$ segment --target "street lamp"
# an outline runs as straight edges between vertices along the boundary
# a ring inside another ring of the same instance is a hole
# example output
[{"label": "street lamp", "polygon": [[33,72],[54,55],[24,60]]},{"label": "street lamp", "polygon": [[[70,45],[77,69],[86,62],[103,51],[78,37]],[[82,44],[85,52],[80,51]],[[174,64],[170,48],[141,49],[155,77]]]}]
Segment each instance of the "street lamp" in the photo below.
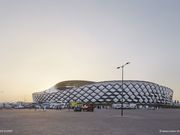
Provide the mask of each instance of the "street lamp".
[{"label": "street lamp", "polygon": [[123,116],[123,101],[124,103],[123,98],[124,98],[123,95],[124,91],[123,84],[123,76],[124,72],[123,74],[124,70],[124,67],[129,64],[131,63],[129,62],[128,62],[123,65],[119,67],[116,68],[118,69],[122,68],[122,85],[121,98],[122,98],[121,105],[121,116]]}]

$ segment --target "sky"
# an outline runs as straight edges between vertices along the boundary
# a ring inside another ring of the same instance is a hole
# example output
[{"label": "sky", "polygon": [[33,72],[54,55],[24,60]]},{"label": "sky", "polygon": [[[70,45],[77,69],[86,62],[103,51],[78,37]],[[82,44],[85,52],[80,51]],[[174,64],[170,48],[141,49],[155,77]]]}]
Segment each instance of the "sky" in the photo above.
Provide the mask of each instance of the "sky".
[{"label": "sky", "polygon": [[124,68],[124,79],[129,80],[141,80],[153,82],[171,88],[174,92],[173,99],[180,100],[180,33],[180,0],[25,0],[0,0],[0,92],[0,102],[28,101],[32,101],[32,93],[45,90],[62,81],[69,80],[87,80],[94,81],[117,80],[121,80],[121,71],[115,68],[127,62],[132,62]]}]

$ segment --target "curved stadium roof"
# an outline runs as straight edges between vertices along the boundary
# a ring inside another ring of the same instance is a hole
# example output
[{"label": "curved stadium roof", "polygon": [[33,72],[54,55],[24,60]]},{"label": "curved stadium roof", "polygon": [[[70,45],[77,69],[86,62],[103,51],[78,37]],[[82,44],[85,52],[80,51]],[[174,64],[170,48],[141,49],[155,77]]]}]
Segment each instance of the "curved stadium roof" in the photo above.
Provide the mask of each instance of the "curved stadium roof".
[{"label": "curved stadium roof", "polygon": [[70,80],[66,81],[60,82],[55,85],[55,89],[56,88],[60,90],[62,90],[75,87],[79,87],[85,85],[87,85],[95,83],[96,82],[91,81],[79,80]]}]

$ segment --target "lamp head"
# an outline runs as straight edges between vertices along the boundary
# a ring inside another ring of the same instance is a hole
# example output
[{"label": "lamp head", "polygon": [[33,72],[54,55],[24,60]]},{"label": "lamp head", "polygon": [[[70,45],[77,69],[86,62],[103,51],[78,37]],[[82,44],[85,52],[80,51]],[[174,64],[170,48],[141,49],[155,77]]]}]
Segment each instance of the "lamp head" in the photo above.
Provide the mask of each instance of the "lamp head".
[{"label": "lamp head", "polygon": [[127,62],[126,65],[131,63],[129,62]]}]

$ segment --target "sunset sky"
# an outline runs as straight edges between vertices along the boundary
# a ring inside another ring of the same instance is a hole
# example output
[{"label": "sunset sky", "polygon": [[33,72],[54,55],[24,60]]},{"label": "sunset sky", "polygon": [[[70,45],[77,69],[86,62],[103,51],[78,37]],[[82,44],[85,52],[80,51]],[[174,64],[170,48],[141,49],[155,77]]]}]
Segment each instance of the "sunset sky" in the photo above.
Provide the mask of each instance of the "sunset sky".
[{"label": "sunset sky", "polygon": [[70,80],[86,80],[95,81],[114,80],[121,79],[121,71],[115,68],[127,62],[132,62],[125,67],[125,80],[143,80],[152,82],[169,87],[174,90],[174,99],[180,100],[180,8],[180,0],[0,0],[0,91],[0,102],[25,101],[32,101],[32,93],[50,88],[55,84],[61,81]]}]

